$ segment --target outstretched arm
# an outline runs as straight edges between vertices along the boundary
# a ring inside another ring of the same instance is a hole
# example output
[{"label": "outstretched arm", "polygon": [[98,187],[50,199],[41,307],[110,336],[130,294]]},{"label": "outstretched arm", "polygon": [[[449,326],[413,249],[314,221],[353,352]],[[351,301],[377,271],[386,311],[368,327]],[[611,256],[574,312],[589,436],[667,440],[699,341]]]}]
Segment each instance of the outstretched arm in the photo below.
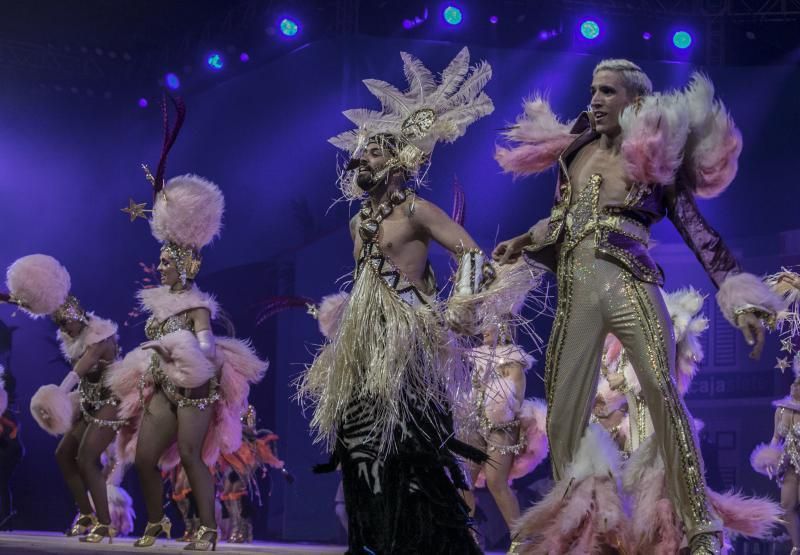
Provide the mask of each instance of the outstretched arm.
[{"label": "outstretched arm", "polygon": [[758,277],[743,272],[732,253],[723,242],[719,234],[709,225],[696,206],[693,192],[689,189],[685,176],[679,175],[674,187],[668,190],[666,200],[668,216],[686,243],[694,253],[715,285],[719,288],[717,299],[721,310],[730,323],[741,330],[748,344],[753,347],[750,357],[758,360],[763,348],[765,336],[763,320],[771,321],[781,306],[780,300]]}]

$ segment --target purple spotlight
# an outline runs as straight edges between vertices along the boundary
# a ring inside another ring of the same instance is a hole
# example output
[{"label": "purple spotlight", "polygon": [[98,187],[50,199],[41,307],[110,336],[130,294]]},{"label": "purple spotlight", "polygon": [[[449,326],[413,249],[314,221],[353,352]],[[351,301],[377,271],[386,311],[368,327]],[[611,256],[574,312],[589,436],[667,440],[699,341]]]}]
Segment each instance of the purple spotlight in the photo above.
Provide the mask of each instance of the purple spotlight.
[{"label": "purple spotlight", "polygon": [[497,24],[499,20],[499,18],[495,15],[493,15],[489,17],[489,22],[492,24]]},{"label": "purple spotlight", "polygon": [[649,32],[644,32],[642,36],[643,40],[649,41],[652,37],[651,33]]},{"label": "purple spotlight", "polygon": [[403,28],[407,30],[408,30],[412,29],[415,25],[414,21],[413,21],[409,19],[404,19],[402,23]]},{"label": "purple spotlight", "polygon": [[545,41],[549,39],[550,37],[550,32],[546,30],[541,30],[538,35],[538,36],[541,41]]},{"label": "purple spotlight", "polygon": [[148,106],[148,102],[146,98],[143,97],[138,100],[138,106],[141,108],[145,108]]},{"label": "purple spotlight", "polygon": [[239,57],[240,61],[244,63],[248,62],[250,59],[249,54],[245,52],[242,52]]},{"label": "purple spotlight", "polygon": [[177,90],[180,86],[180,80],[178,76],[174,73],[169,73],[165,75],[165,82],[167,87],[173,90]]}]

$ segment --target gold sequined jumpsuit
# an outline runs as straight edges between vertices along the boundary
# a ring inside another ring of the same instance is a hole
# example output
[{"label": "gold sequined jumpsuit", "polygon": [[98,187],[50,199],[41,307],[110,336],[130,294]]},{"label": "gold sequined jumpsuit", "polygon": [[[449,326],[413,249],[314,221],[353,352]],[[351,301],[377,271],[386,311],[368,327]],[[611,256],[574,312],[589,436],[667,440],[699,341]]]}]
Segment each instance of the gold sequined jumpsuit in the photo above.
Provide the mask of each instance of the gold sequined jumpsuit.
[{"label": "gold sequined jumpsuit", "polygon": [[606,335],[611,332],[620,340],[636,371],[645,401],[650,410],[656,437],[665,464],[667,485],[675,507],[686,527],[687,537],[721,530],[720,521],[707,502],[702,464],[693,426],[674,383],[675,346],[670,317],[657,285],[639,280],[612,257],[596,249],[596,236],[609,226],[639,235],[642,242],[647,243],[647,228],[620,216],[613,218],[598,208],[602,176],[594,174],[581,190],[574,191],[575,198],[566,218],[565,238],[560,249],[557,269],[558,291],[557,312],[548,348],[545,381],[548,403],[548,433],[554,477],[561,480],[576,451],[590,418]]}]

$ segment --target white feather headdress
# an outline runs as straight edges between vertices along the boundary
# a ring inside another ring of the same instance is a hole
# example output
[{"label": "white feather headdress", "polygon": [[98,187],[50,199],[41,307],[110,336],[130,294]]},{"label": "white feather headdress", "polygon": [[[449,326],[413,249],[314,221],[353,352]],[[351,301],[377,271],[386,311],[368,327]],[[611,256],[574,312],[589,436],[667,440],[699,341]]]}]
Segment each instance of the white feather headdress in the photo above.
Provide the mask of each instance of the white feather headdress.
[{"label": "white feather headdress", "polygon": [[[357,158],[371,139],[380,136],[392,136],[396,153],[389,163],[394,168],[400,168],[419,180],[420,170],[429,160],[431,153],[438,142],[453,142],[463,135],[470,124],[494,111],[493,102],[483,90],[493,74],[491,66],[485,61],[471,67],[469,50],[465,46],[437,78],[418,58],[401,51],[408,88],[405,92],[384,81],[369,79],[362,81],[381,103],[381,110],[357,109],[348,110],[342,113],[358,127],[329,139],[330,143],[348,153],[350,159]],[[343,172],[339,183],[346,198],[351,199],[360,197],[362,192],[355,187],[353,172]]]}]

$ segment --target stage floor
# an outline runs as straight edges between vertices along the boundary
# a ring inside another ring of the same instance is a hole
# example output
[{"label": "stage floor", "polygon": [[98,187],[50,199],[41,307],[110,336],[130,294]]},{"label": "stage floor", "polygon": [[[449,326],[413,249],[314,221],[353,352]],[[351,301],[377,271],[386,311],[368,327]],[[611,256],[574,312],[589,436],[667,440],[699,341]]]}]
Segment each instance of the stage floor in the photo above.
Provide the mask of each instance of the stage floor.
[{"label": "stage floor", "polygon": [[[77,538],[67,538],[61,533],[15,531],[11,533],[0,533],[0,554],[50,554],[55,555],[79,553],[105,553],[142,555],[148,553],[156,554],[177,552],[187,545],[173,540],[167,541],[160,539],[156,545],[148,549],[136,549],[132,544],[135,538],[116,538],[112,544],[88,544],[79,542]],[[291,544],[267,542],[256,542],[252,544],[230,544],[222,542],[217,545],[217,552],[229,554],[248,554],[259,553],[274,555],[324,555],[331,554],[342,555],[346,549],[341,546],[310,544]]]}]

